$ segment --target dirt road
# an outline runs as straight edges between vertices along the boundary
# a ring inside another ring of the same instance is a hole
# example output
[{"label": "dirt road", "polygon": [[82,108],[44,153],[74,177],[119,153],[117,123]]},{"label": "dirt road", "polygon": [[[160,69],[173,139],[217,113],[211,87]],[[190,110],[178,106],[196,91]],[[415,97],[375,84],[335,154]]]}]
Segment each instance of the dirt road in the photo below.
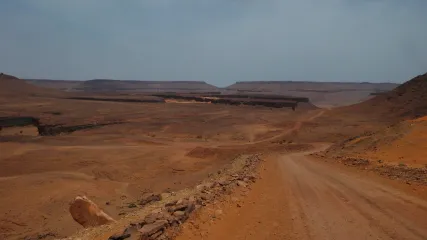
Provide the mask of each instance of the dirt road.
[{"label": "dirt road", "polygon": [[[230,200],[207,208],[200,213],[196,218],[193,225],[189,224],[185,226],[182,235],[177,239],[313,239],[423,239],[427,239],[427,202],[421,199],[406,194],[398,190],[353,172],[344,171],[328,164],[316,161],[307,156],[310,152],[275,156],[267,160],[261,173],[262,179],[255,183],[250,191],[234,196],[234,201]],[[219,208],[224,214],[212,217]],[[324,149],[326,145],[319,145],[316,150]],[[241,198],[236,205],[236,197]]]},{"label": "dirt road", "polygon": [[301,128],[304,123],[310,122],[321,116],[325,113],[325,109],[320,111],[314,111],[315,113],[314,115],[313,112],[309,112],[309,114],[305,115],[302,116],[301,119],[298,119],[293,126],[293,127],[281,132],[281,133],[274,136],[256,141],[252,141],[248,143],[230,143],[224,144],[224,142],[214,145],[216,144],[211,144],[211,147],[220,147],[231,148],[233,147],[246,145],[247,146],[259,144],[263,143],[267,143],[271,142],[275,140],[278,140],[292,133],[297,131]]}]

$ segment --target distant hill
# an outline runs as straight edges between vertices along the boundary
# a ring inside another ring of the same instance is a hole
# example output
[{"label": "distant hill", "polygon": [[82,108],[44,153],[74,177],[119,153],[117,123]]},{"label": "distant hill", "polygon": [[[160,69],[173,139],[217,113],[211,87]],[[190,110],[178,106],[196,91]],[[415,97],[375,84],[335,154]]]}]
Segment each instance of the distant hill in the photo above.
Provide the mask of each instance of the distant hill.
[{"label": "distant hill", "polygon": [[5,74],[0,74],[0,96],[3,97],[7,96],[12,97],[35,96],[41,96],[56,95],[60,93],[60,92],[50,89],[40,87],[30,84],[23,80],[13,76]]},{"label": "distant hill", "polygon": [[372,93],[377,94],[383,92],[389,91],[398,86],[398,84],[388,83],[374,83],[334,82],[318,82],[296,81],[255,81],[249,82],[244,81],[240,82],[237,82],[225,89],[242,92],[256,92],[274,94],[286,95],[300,97],[308,97],[312,103],[319,106],[332,107],[342,106],[354,104],[368,99],[373,97]]},{"label": "distant hill", "polygon": [[83,82],[82,81],[72,80],[59,80],[41,79],[25,79],[25,81],[34,85],[45,88],[50,88],[57,89],[65,91],[73,91],[75,87],[76,87]]},{"label": "distant hill", "polygon": [[125,80],[113,80],[95,79],[93,80],[85,81],[76,87],[76,90],[91,91],[124,91],[141,92],[174,91],[218,91],[217,87],[214,86],[202,81],[147,81]]},{"label": "distant hill", "polygon": [[32,79],[26,79],[27,82],[40,87],[57,89],[65,91],[94,92],[111,92],[140,93],[167,92],[186,93],[190,92],[194,93],[201,92],[221,92],[227,94],[234,94],[238,93],[247,94],[263,94],[289,96],[309,98],[311,102],[317,106],[324,107],[334,107],[345,106],[355,104],[386,93],[400,85],[391,83],[377,83],[333,82],[281,81],[241,81],[224,88],[219,88],[202,81],[150,81],[128,80],[97,79],[84,81],[66,80]]},{"label": "distant hill", "polygon": [[421,117],[427,115],[427,72],[426,74],[418,76],[408,81],[391,91],[387,93],[379,95],[365,102],[344,108],[346,110],[354,113],[367,114],[373,114],[385,118],[393,118],[397,120],[406,119],[411,119]]},{"label": "distant hill", "polygon": [[378,163],[387,162],[403,164],[419,165],[423,165],[427,164],[427,155],[425,149],[427,149],[427,73],[416,77],[406,82],[388,93],[382,94],[364,102],[350,106],[344,107],[330,111],[330,114],[335,114],[336,116],[359,117],[375,119],[385,125],[373,131],[370,131],[335,144],[325,152],[329,156],[343,156],[373,160]]},{"label": "distant hill", "polygon": [[128,80],[121,80],[99,79],[89,80],[85,81],[65,80],[30,79],[26,79],[26,81],[34,85],[49,88],[53,88],[68,91],[104,92],[177,92],[207,92],[218,91],[218,88],[203,81],[150,81]]}]

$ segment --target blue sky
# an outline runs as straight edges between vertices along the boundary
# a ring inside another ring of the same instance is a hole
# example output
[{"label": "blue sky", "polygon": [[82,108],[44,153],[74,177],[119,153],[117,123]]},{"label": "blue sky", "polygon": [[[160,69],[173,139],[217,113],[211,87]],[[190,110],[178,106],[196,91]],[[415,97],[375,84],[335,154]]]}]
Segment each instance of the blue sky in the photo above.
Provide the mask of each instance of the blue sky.
[{"label": "blue sky", "polygon": [[220,86],[227,86],[235,81],[266,80],[358,81],[385,82],[401,82],[427,71],[427,1],[420,0],[254,0],[104,0],[0,0],[0,71],[23,78],[84,79],[103,78],[149,80],[202,80]]}]

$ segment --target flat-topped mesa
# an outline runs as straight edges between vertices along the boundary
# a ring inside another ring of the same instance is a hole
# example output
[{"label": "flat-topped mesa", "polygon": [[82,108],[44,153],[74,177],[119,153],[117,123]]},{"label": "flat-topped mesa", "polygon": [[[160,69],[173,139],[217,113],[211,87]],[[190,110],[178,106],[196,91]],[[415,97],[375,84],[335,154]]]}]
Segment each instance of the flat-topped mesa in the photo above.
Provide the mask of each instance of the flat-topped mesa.
[{"label": "flat-topped mesa", "polygon": [[333,107],[349,105],[357,103],[368,99],[372,97],[371,93],[387,92],[398,86],[398,84],[390,83],[378,83],[356,82],[323,82],[301,81],[252,81],[250,82],[240,81],[225,88],[228,91],[233,91],[251,93],[259,93],[280,95],[309,98],[312,103],[318,106]]},{"label": "flat-topped mesa", "polygon": [[88,91],[110,91],[114,92],[118,91],[133,92],[154,92],[177,91],[181,92],[186,91],[218,91],[218,88],[205,82],[201,81],[149,81],[127,80],[117,80],[97,79],[87,81],[83,82],[78,86],[74,88],[77,90]]},{"label": "flat-topped mesa", "polygon": [[186,83],[190,84],[194,83],[203,84],[208,84],[204,81],[187,81],[183,80],[173,81],[162,81],[144,80],[129,80],[111,79],[91,79],[93,80],[88,80],[84,82],[114,82],[112,81],[131,83],[137,84],[141,83],[150,84],[169,83],[177,83],[175,84]]},{"label": "flat-topped mesa", "polygon": [[43,79],[24,79],[26,82],[40,87],[47,88],[57,89],[65,91],[73,91],[75,87],[76,87],[84,81],[76,80],[63,80]]}]

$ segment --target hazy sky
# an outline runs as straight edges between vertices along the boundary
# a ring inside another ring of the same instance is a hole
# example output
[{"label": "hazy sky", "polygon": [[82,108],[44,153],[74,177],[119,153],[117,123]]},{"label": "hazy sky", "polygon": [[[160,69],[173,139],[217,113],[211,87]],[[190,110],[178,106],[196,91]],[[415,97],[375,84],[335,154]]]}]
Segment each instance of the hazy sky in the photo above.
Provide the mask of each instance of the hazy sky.
[{"label": "hazy sky", "polygon": [[225,86],[235,81],[252,80],[288,80],[400,82],[427,71],[427,0],[174,0],[0,0],[0,71],[24,78],[82,79],[105,78],[149,80],[203,80],[216,85]]}]

